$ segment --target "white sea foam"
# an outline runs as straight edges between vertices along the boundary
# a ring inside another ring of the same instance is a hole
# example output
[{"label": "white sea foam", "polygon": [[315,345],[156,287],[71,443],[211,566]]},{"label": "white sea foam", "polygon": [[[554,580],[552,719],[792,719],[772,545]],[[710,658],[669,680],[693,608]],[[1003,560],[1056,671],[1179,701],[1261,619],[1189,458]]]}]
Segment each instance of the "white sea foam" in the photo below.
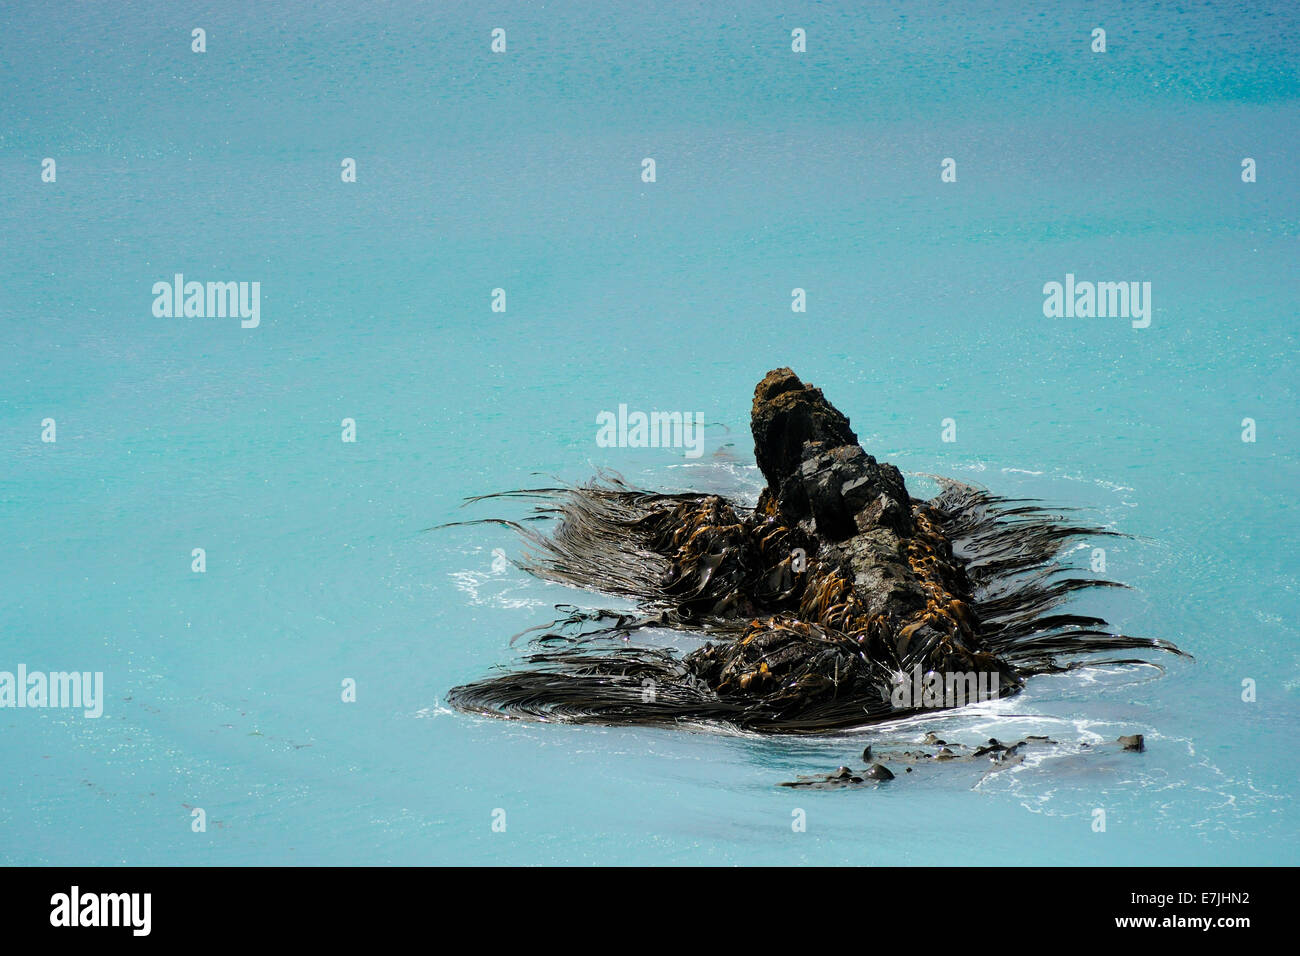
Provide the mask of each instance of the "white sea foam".
[{"label": "white sea foam", "polygon": [[442,716],[454,715],[455,711],[440,702],[431,706],[422,708],[416,711],[414,715],[416,719],[435,719]]},{"label": "white sea foam", "polygon": [[487,606],[511,609],[548,607],[548,602],[535,595],[528,593],[543,584],[519,571],[509,562],[503,549],[493,549],[491,565],[487,570],[465,569],[449,573],[456,588],[468,596],[470,604],[477,606]]}]

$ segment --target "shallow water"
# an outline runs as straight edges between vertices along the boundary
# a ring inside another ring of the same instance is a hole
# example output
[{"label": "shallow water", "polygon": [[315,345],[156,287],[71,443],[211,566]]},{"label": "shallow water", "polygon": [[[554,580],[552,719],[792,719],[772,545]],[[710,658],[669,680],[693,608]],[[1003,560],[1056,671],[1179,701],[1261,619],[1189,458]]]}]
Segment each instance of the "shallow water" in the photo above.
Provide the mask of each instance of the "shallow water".
[{"label": "shallow water", "polygon": [[[1295,736],[1300,732],[1296,523],[1297,95],[1298,14],[1293,4],[992,6],[891,5],[798,12],[761,2],[715,12],[600,10],[576,3],[497,7],[399,4],[220,5],[195,14],[165,3],[8,5],[0,16],[0,203],[0,669],[103,671],[108,702],[100,720],[65,710],[0,710],[0,860],[11,863],[1299,863]],[[458,518],[512,513],[507,503],[458,508],[463,497],[613,468],[646,487],[757,494],[747,416],[754,382],[788,364],[847,413],[868,451],[901,467],[915,493],[933,473],[1092,510],[1089,517],[1134,537],[1107,543],[1107,574],[1133,587],[1076,601],[1126,632],[1169,638],[1196,656],[1151,669],[1098,668],[1033,680],[1019,697],[923,721],[816,740],[512,723],[453,714],[440,704],[447,689],[518,658],[509,636],[554,617],[553,605],[613,602],[533,580],[493,556],[519,547],[504,528],[421,529]],[[854,762],[866,742],[913,744],[928,731],[969,743],[1041,732],[1070,743],[1144,732],[1146,754],[1047,758],[986,778],[962,768],[927,768],[872,791],[787,791],[778,782]],[[194,279],[261,281],[261,321],[153,317],[151,286],[179,271]],[[1065,277],[1152,282],[1153,319],[1044,319],[1042,285]],[[618,406],[703,413],[707,450],[599,448],[595,417]],[[809,53],[788,52],[792,27],[808,29]],[[507,27],[508,53],[489,53],[491,27]],[[1087,49],[1096,25],[1108,27],[1108,53]],[[958,182],[940,183],[940,159],[957,158]],[[339,181],[343,156],[358,159],[358,182]],[[1257,160],[1259,182],[1240,182],[1241,157]],[[190,52],[192,27],[207,29],[208,52]],[[807,289],[808,313],[791,313],[792,288]],[[57,182],[39,181],[43,157],[57,158]],[[657,158],[657,183],[640,182],[644,156]],[[340,441],[341,419],[355,418],[358,441]],[[494,287],[507,289],[508,311],[490,311]],[[194,547],[206,548],[207,572],[190,571]],[[1258,421],[1257,442],[1240,440],[1244,417]],[[44,418],[57,420],[57,442],[40,441]],[[192,808],[206,811],[207,832],[191,832]]]}]

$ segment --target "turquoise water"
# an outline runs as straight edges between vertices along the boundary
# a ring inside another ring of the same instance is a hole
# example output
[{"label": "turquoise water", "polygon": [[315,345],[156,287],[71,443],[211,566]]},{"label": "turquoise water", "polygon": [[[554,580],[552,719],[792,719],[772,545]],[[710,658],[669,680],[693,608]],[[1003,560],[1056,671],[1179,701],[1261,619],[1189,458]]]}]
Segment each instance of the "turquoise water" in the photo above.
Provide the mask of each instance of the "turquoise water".
[{"label": "turquoise water", "polygon": [[[1300,863],[1295,767],[1300,673],[1296,555],[1298,132],[1300,13],[1293,4],[878,4],[276,4],[7,4],[0,13],[0,669],[103,671],[106,703],[99,720],[68,710],[0,710],[0,860],[15,864],[500,863]],[[507,504],[459,509],[463,497],[613,468],[643,486],[758,493],[747,419],[754,382],[788,364],[848,413],[867,450],[900,466],[918,494],[934,473],[1078,507],[1131,538],[1107,544],[1107,573],[1133,589],[1079,600],[1126,632],[1171,638],[1196,656],[1155,671],[1096,668],[1034,680],[1020,697],[901,726],[813,741],[528,724],[465,717],[442,706],[446,690],[520,656],[509,636],[554,617],[553,605],[614,603],[532,579],[493,555],[521,551],[504,528],[421,529],[464,517],[518,514]],[[778,782],[855,761],[865,742],[913,744],[929,730],[966,743],[1043,732],[1070,743],[1144,732],[1148,753],[1083,759],[1065,752],[986,779],[964,770],[918,772],[876,791],[787,791]],[[598,447],[595,415],[619,406],[704,413],[707,451]],[[1044,318],[1042,286],[1065,278],[1152,282],[1153,320]],[[180,273],[199,281],[260,281],[261,320],[154,317],[152,285]],[[490,30],[507,29],[507,52],[490,53]],[[1241,158],[1257,160],[1258,182],[1241,182]],[[790,52],[793,28],[807,30],[808,52]],[[1105,54],[1088,49],[1096,26],[1108,30]],[[940,182],[943,158],[957,160],[957,182]],[[207,52],[191,52],[192,28],[207,30]],[[342,158],[357,160],[357,182],[341,182]],[[793,288],[807,290],[807,313],[791,312]],[[642,158],[656,159],[657,182],[641,182]]]}]

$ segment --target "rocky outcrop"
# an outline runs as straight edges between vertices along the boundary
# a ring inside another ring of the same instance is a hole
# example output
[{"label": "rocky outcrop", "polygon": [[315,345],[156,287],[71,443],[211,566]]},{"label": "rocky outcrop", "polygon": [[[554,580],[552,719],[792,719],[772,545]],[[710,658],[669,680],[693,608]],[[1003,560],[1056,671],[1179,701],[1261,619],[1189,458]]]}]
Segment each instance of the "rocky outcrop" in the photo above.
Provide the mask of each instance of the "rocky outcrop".
[{"label": "rocky outcrop", "polygon": [[[1168,642],[1111,633],[1100,618],[1051,612],[1079,589],[1111,585],[1093,578],[1057,577],[1056,555],[1069,540],[1113,533],[1068,523],[1044,509],[952,483],[934,501],[913,500],[897,467],[874,458],[860,444],[846,416],[789,368],[769,372],[756,386],[751,412],[756,460],[767,484],[754,508],[708,494],[655,494],[607,477],[580,487],[541,488],[509,494],[541,500],[534,517],[561,519],[552,536],[521,522],[508,522],[533,548],[519,565],[542,578],[630,599],[639,612],[571,611],[543,635],[521,669],[453,689],[448,702],[474,712],[555,720],[631,723],[719,722],[762,731],[818,732],[967,703],[953,688],[991,687],[993,697],[1015,693],[1029,674],[1066,670],[1094,652],[1147,647],[1181,653]],[[702,646],[685,654],[630,644],[626,639],[641,628],[674,629],[706,638]],[[851,778],[884,778],[864,771]]]},{"label": "rocky outcrop", "polygon": [[901,473],[893,465],[881,464],[862,450],[847,418],[826,400],[821,390],[803,383],[788,367],[769,372],[756,387],[751,414],[756,460],[767,483],[766,493],[774,497],[784,517],[828,541],[837,541],[884,526],[902,536],[911,532],[909,499]]},{"label": "rocky outcrop", "polygon": [[880,463],[861,448],[847,418],[827,401],[820,389],[803,383],[788,367],[769,372],[755,389],[751,418],[757,463],[768,484],[759,506],[816,539],[823,561],[844,565],[869,614],[890,613],[900,617],[925,605],[925,595],[908,564],[905,540],[914,533],[911,504],[902,475],[894,465]]},{"label": "rocky outcrop", "polygon": [[796,527],[815,542],[818,567],[846,578],[866,620],[879,619],[892,633],[900,661],[915,647],[935,648],[938,660],[926,653],[923,665],[967,669],[980,665],[1004,671],[977,653],[969,582],[922,504],[913,502],[897,467],[878,461],[861,447],[847,417],[829,403],[820,389],[802,382],[790,368],[771,370],[756,387],[751,414],[756,459],[767,483],[758,509],[780,523]]}]

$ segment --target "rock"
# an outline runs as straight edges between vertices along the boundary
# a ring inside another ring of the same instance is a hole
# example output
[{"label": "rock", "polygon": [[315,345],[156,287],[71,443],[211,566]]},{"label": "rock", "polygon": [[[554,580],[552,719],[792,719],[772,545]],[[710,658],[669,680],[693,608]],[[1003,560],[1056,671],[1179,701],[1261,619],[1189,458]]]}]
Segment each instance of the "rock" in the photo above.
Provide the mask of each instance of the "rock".
[{"label": "rock", "polygon": [[893,774],[883,766],[877,764],[860,773],[855,773],[846,767],[841,767],[832,773],[807,776],[801,776],[794,780],[782,782],[780,786],[794,788],[804,788],[821,790],[838,789],[868,783],[876,784],[893,778]]},{"label": "rock", "polygon": [[862,760],[868,763],[872,760],[872,748],[869,744],[864,750],[862,754]]},{"label": "rock", "polygon": [[770,371],[756,387],[751,414],[757,462],[770,488],[776,489],[798,470],[804,457],[804,445],[810,442],[819,443],[828,448],[857,445],[858,441],[846,416],[828,402],[820,390],[804,383],[788,367]]},{"label": "rock", "polygon": [[[451,690],[447,701],[464,711],[545,720],[555,717],[597,723],[680,724],[685,718],[764,732],[821,732],[891,720],[933,707],[954,707],[971,702],[953,692],[978,675],[993,698],[1016,693],[1031,674],[1055,672],[1055,657],[1144,646],[1181,653],[1167,642],[1110,634],[1100,619],[1050,613],[1079,582],[1048,584],[1065,542],[1104,531],[1070,523],[1042,508],[951,482],[930,502],[911,498],[899,470],[862,449],[847,417],[787,367],[770,371],[755,388],[751,413],[755,458],[767,484],[754,506],[711,493],[653,493],[605,476],[583,486],[531,490],[526,496],[541,499],[532,518],[560,519],[552,535],[539,535],[510,520],[540,551],[521,566],[545,580],[627,598],[638,606],[628,614],[574,609],[537,643],[581,629],[584,638],[619,637],[599,654],[579,655],[558,642],[528,656],[525,666]],[[686,653],[665,653],[628,642],[633,632],[652,625],[699,634],[706,627],[715,639]],[[639,688],[652,678],[662,692],[647,700]],[[929,675],[946,679],[948,694],[935,694]],[[1063,621],[1089,625],[1057,635]],[[893,397],[883,393],[872,400],[882,406]]]},{"label": "rock", "polygon": [[1120,736],[1117,741],[1126,752],[1142,752],[1145,750],[1144,737],[1140,734],[1133,734],[1135,735]]},{"label": "rock", "polygon": [[751,418],[757,463],[784,517],[826,541],[841,541],[882,526],[897,535],[909,535],[912,529],[911,504],[901,473],[892,465],[880,463],[861,448],[846,416],[827,401],[820,389],[803,383],[788,367],[770,371],[755,389]]}]

